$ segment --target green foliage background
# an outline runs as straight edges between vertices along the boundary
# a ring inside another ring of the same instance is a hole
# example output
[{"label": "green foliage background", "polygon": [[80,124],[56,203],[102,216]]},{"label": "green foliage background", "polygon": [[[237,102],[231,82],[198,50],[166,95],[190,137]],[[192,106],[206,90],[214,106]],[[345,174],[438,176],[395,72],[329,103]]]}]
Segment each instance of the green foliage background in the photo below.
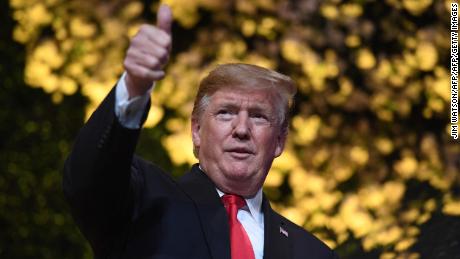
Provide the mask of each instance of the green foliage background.
[{"label": "green foliage background", "polygon": [[[292,76],[300,84],[286,154],[276,160],[265,188],[278,211],[314,233],[337,250],[341,258],[460,258],[460,152],[459,143],[449,137],[449,1],[414,0],[358,1],[307,1],[241,0],[223,1],[201,0],[175,1],[165,1],[172,6],[175,18],[173,30],[174,46],[167,77],[157,87],[153,100],[152,111],[138,147],[138,153],[179,177],[194,161],[191,151],[188,120],[198,80],[216,63],[242,61],[270,67]],[[129,39],[141,23],[155,19],[156,1],[125,1],[1,0],[0,54],[1,102],[0,119],[0,258],[91,258],[91,251],[70,217],[61,189],[62,167],[76,134],[89,114],[112,86],[122,71],[122,61]]]}]

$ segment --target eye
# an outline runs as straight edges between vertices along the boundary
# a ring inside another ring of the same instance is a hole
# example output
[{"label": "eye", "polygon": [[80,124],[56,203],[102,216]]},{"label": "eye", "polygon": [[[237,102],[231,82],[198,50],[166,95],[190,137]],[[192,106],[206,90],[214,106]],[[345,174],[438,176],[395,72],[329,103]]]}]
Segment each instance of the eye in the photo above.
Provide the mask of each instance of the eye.
[{"label": "eye", "polygon": [[221,109],[219,110],[218,110],[217,114],[228,114],[229,112],[229,111],[225,109]]},{"label": "eye", "polygon": [[216,116],[218,119],[225,120],[229,120],[231,119],[233,114],[230,110],[226,109],[221,109],[216,112]]},{"label": "eye", "polygon": [[268,116],[262,113],[255,113],[251,115],[251,118],[257,123],[268,123],[269,121],[269,120]]}]

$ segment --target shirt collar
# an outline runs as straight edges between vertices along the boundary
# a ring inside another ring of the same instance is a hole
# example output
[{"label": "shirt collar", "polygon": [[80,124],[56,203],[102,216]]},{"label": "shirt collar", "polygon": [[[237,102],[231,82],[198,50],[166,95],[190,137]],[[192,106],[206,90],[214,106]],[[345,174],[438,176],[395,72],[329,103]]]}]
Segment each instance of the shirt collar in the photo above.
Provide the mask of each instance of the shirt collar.
[{"label": "shirt collar", "polygon": [[[256,221],[257,223],[261,223],[263,219],[263,215],[261,210],[262,200],[262,187],[256,194],[256,195],[251,198],[245,198],[245,199],[247,206],[243,207],[243,209],[248,208],[251,215]],[[216,191],[218,192],[219,196],[220,197],[221,197],[226,194],[220,190],[216,187]]]},{"label": "shirt collar", "polygon": [[[247,206],[251,215],[256,221],[256,222],[260,224],[263,222],[262,204],[262,200],[263,196],[262,193],[262,188],[260,188],[256,194],[251,198],[245,199]],[[216,187],[216,191],[218,192],[219,196],[220,197],[221,197],[226,194],[220,190]],[[198,165],[199,169],[204,173],[204,171],[201,167],[199,163]],[[246,206],[242,208],[244,209]]]}]

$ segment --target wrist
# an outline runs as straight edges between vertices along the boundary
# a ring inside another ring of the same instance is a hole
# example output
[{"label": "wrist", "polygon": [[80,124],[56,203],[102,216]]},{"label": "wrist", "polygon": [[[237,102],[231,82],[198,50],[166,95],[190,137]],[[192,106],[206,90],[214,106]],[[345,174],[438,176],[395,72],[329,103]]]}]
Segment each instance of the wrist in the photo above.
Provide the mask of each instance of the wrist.
[{"label": "wrist", "polygon": [[125,77],[125,82],[129,97],[127,98],[131,99],[136,97],[139,96],[145,95],[146,93],[151,87],[153,83],[151,82],[142,82],[142,80],[136,80],[129,75],[129,73],[127,73]]}]

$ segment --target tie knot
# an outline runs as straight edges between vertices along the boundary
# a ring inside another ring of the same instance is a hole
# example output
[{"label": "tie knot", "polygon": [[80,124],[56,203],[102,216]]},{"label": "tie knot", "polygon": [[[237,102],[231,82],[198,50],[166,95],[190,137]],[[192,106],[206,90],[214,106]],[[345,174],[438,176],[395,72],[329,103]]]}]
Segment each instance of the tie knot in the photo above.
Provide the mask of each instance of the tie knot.
[{"label": "tie knot", "polygon": [[223,195],[221,199],[222,199],[223,202],[225,207],[230,207],[235,205],[238,210],[241,208],[246,205],[246,203],[244,199],[241,196],[237,195],[229,194],[225,194],[227,195]]}]

